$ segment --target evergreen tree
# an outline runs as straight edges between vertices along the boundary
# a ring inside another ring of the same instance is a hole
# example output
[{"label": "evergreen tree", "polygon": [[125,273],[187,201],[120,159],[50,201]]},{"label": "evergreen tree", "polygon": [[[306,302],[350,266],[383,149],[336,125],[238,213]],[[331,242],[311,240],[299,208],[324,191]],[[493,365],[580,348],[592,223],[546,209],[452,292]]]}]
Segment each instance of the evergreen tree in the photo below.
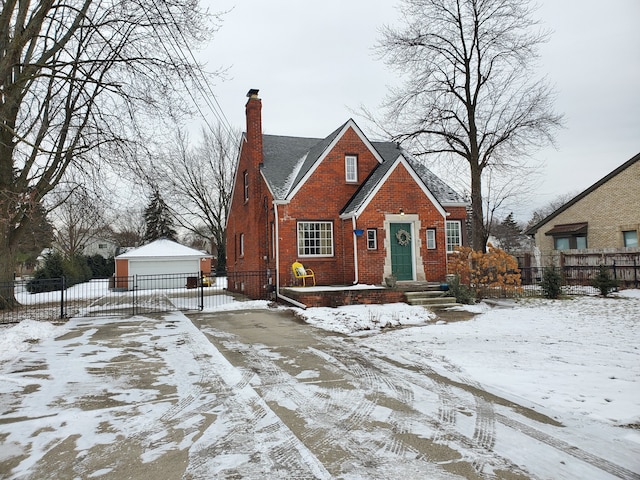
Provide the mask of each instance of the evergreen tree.
[{"label": "evergreen tree", "polygon": [[146,224],[146,229],[144,238],[146,243],[162,238],[164,238],[175,241],[177,233],[173,225],[173,220],[169,208],[162,198],[158,189],[154,189],[150,202],[144,213],[144,217]]},{"label": "evergreen tree", "polygon": [[513,213],[510,213],[500,224],[495,227],[494,235],[499,241],[501,248],[507,252],[512,253],[517,251],[522,247],[523,235],[520,227],[513,217]]}]

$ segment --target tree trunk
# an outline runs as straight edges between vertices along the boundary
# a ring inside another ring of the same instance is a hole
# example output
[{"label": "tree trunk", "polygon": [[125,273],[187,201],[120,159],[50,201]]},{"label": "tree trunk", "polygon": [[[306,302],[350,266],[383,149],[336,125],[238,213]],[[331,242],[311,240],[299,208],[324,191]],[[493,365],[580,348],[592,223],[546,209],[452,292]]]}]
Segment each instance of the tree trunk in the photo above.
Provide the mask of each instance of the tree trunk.
[{"label": "tree trunk", "polygon": [[471,245],[474,250],[486,253],[486,246],[487,238],[483,218],[483,209],[482,186],[481,171],[479,166],[471,163],[471,196],[472,218],[472,234]]},{"label": "tree trunk", "polygon": [[15,253],[9,243],[10,239],[6,227],[2,227],[0,235],[0,310],[4,310],[11,309],[17,305],[14,292],[14,266]]}]

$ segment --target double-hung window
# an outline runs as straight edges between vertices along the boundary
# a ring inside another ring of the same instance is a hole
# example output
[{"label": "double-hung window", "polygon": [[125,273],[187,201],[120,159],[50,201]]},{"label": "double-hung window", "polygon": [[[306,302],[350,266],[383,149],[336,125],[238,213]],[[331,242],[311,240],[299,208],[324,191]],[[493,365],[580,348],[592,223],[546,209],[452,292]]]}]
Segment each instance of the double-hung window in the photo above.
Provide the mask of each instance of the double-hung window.
[{"label": "double-hung window", "polygon": [[436,247],[436,237],[435,233],[436,233],[435,229],[427,229],[426,232],[426,239],[427,249],[435,249]]},{"label": "double-hung window", "polygon": [[461,221],[447,221],[446,226],[447,252],[454,252],[455,248],[462,245],[461,226]]},{"label": "double-hung window", "polygon": [[298,222],[297,227],[297,234],[298,256],[318,256],[320,257],[333,256],[333,226],[332,222],[315,221]]},{"label": "double-hung window", "polygon": [[367,246],[368,250],[376,250],[377,248],[377,231],[374,229],[367,229],[366,233],[367,235]]},{"label": "double-hung window", "polygon": [[354,183],[358,181],[357,164],[357,157],[354,155],[346,155],[345,158],[345,176],[346,182]]}]

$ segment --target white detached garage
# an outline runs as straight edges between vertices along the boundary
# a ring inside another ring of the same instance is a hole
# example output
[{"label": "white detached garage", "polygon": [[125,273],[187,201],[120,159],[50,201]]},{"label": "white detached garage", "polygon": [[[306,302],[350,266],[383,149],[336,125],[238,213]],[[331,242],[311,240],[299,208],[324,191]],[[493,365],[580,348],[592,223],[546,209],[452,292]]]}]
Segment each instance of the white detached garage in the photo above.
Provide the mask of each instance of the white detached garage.
[{"label": "white detached garage", "polygon": [[132,289],[178,288],[196,285],[192,284],[193,278],[197,279],[202,271],[209,275],[211,268],[211,255],[202,252],[167,239],[159,239],[141,247],[129,251],[117,256],[115,260],[115,267],[116,287]]}]

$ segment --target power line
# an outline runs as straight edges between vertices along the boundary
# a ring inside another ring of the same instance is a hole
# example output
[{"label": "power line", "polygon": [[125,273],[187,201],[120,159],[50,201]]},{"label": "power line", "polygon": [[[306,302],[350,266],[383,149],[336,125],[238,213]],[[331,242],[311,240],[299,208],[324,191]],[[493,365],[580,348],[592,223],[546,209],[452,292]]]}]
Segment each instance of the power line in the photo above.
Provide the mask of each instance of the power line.
[{"label": "power line", "polygon": [[[175,26],[180,36],[180,40],[175,33],[155,0],[151,0],[162,21],[162,24],[158,24],[150,19],[148,13],[144,12],[152,28],[164,25],[164,28],[171,42],[169,42],[174,53],[183,63],[192,82],[201,95],[209,109],[213,114],[229,136],[234,137],[234,131],[207,79],[202,70],[196,66],[198,63],[178,22],[177,22],[173,13],[168,6],[166,10],[171,20],[171,24]],[[188,94],[210,131],[215,131],[207,119],[199,103],[191,91],[189,84],[181,76],[181,81],[186,88]],[[163,48],[169,57],[173,57],[163,42]],[[159,39],[168,37],[156,31]],[[191,60],[191,62],[184,53],[183,48],[187,51]],[[212,98],[215,103],[212,103]]]}]

